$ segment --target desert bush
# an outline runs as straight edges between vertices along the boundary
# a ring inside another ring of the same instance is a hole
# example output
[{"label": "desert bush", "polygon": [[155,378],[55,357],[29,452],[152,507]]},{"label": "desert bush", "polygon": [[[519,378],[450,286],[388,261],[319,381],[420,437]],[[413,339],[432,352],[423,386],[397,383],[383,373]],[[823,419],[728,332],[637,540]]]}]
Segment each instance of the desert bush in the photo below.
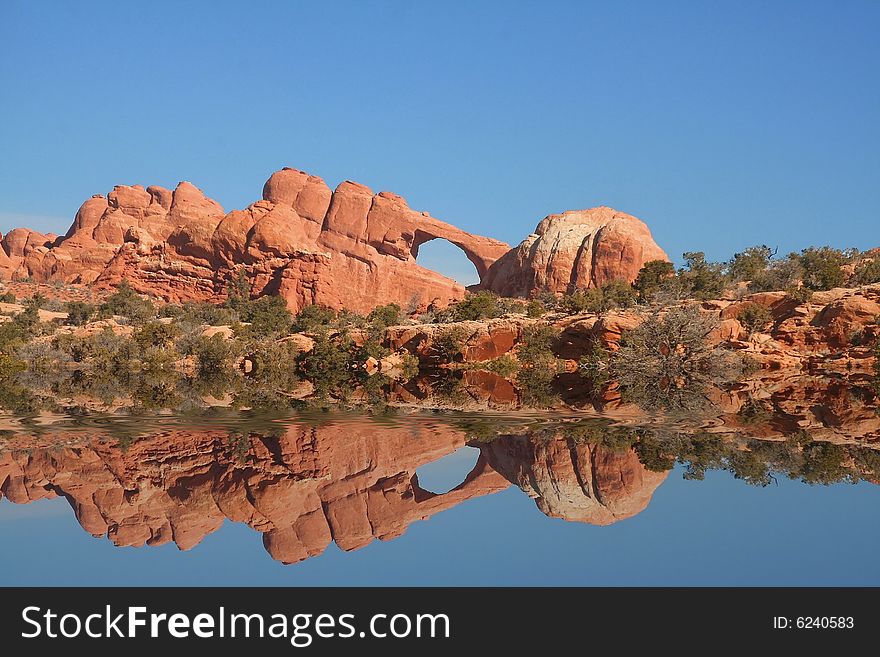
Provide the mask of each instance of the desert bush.
[{"label": "desert bush", "polygon": [[703,300],[717,298],[724,292],[727,282],[723,272],[723,266],[717,263],[706,262],[704,252],[687,252],[683,254],[686,266],[678,272],[678,276],[685,285],[689,297]]},{"label": "desert bush", "polygon": [[223,305],[226,307],[239,312],[243,310],[251,301],[251,288],[247,273],[244,269],[239,269],[233,277],[228,281],[226,289],[227,297]]},{"label": "desert bush", "polygon": [[728,275],[734,282],[751,281],[762,276],[768,267],[775,252],[766,245],[749,247],[741,253],[736,253],[727,266]]},{"label": "desert bush", "polygon": [[354,347],[350,338],[345,335],[336,336],[331,338],[325,330],[316,334],[315,339],[315,344],[312,350],[300,356],[298,362],[298,368],[305,378],[314,383],[316,396],[320,398],[344,395],[350,388],[355,363],[352,354]]},{"label": "desert bush", "polygon": [[30,370],[36,372],[46,372],[57,370],[59,365],[64,362],[70,360],[68,355],[64,352],[56,348],[49,341],[40,341],[38,342],[29,342],[19,347],[16,351],[16,355],[26,366]]},{"label": "desert bush", "polygon": [[198,374],[203,377],[217,374],[227,370],[232,366],[232,361],[237,355],[233,342],[220,335],[215,334],[209,337],[200,336],[193,342],[191,350],[196,359]]},{"label": "desert bush", "polygon": [[670,262],[662,260],[653,260],[645,263],[639,272],[633,284],[639,300],[643,302],[648,302],[652,301],[665,281],[675,276],[675,270],[674,265]]},{"label": "desert bush", "polygon": [[466,333],[462,327],[451,327],[441,331],[434,338],[430,348],[433,355],[441,362],[446,363],[450,363],[460,359],[466,338]]},{"label": "desert bush", "polygon": [[508,379],[520,370],[520,363],[515,359],[505,354],[489,361],[478,364],[478,369],[489,371],[497,374]]},{"label": "desert bush", "polygon": [[293,327],[293,332],[314,332],[322,328],[328,327],[336,317],[336,313],[332,309],[318,305],[310,305],[302,308],[294,318]]},{"label": "desert bush", "polygon": [[602,294],[600,289],[596,288],[590,288],[585,290],[563,295],[559,301],[559,307],[565,312],[572,314],[577,314],[586,312],[599,313],[602,305]]},{"label": "desert bush", "polygon": [[61,335],[53,338],[53,346],[58,349],[68,354],[73,361],[79,363],[86,363],[95,369],[111,372],[128,370],[133,362],[137,360],[140,355],[139,350],[130,338],[115,334],[109,327],[98,333],[87,336]]},{"label": "desert bush", "polygon": [[709,384],[740,374],[742,368],[724,351],[710,346],[709,336],[717,326],[717,318],[701,313],[697,306],[671,308],[666,314],[653,313],[637,327],[623,334],[619,350],[612,355],[610,366],[611,375],[618,381],[627,398],[647,408],[662,408],[668,410],[695,410],[705,403],[704,390]]},{"label": "desert bush", "polygon": [[797,254],[790,254],[784,259],[770,262],[764,270],[757,273],[750,281],[748,287],[750,291],[776,291],[797,289],[804,275],[803,267]]},{"label": "desert bush", "polygon": [[250,323],[243,331],[248,336],[257,338],[289,334],[292,327],[292,317],[283,298],[276,296],[264,296],[255,300],[249,301],[236,309],[242,321]]},{"label": "desert bush", "polygon": [[497,303],[498,315],[501,316],[512,314],[518,314],[523,315],[527,313],[528,308],[528,304],[525,300],[507,297],[498,297],[496,303]]},{"label": "desert bush", "polygon": [[79,301],[70,301],[65,304],[64,310],[69,314],[65,323],[74,326],[81,326],[89,322],[96,312],[96,307],[95,305]]},{"label": "desert bush", "polygon": [[607,283],[600,287],[577,291],[571,294],[564,295],[560,301],[561,308],[571,314],[586,312],[603,314],[612,309],[632,307],[636,302],[636,291],[630,284],[620,280],[615,280]]},{"label": "desert bush", "polygon": [[45,327],[40,321],[38,303],[29,300],[25,302],[23,310],[6,321],[0,323],[0,353],[9,354],[14,353],[15,349],[26,343],[36,336],[50,332],[51,327]]},{"label": "desert bush", "polygon": [[764,306],[757,303],[746,303],[737,313],[737,319],[750,334],[763,330],[772,321],[772,313]]},{"label": "desert bush", "polygon": [[142,297],[132,289],[127,281],[123,279],[117,287],[115,292],[98,308],[98,315],[103,318],[108,318],[115,315],[125,317],[133,324],[138,324],[156,318],[156,309],[150,300]]},{"label": "desert bush", "polygon": [[171,369],[179,356],[174,349],[163,346],[150,345],[144,349],[138,348],[136,359],[129,364],[129,368],[138,364],[138,370],[142,372],[157,372]]},{"label": "desert bush", "polygon": [[379,306],[375,308],[368,314],[367,319],[372,326],[383,329],[400,323],[401,319],[401,307],[395,303],[390,303],[383,306]]},{"label": "desert bush", "polygon": [[23,305],[36,308],[37,310],[45,308],[48,303],[48,299],[40,292],[36,292],[29,298],[23,301]]},{"label": "desert bush", "polygon": [[464,299],[450,306],[437,314],[441,322],[450,322],[471,321],[496,318],[501,314],[498,303],[498,298],[494,293],[487,291],[481,291],[474,293],[468,293]]},{"label": "desert bush", "polygon": [[579,372],[583,377],[591,382],[594,387],[598,387],[603,385],[608,381],[611,356],[611,353],[599,343],[594,342],[585,352],[578,361],[578,368]]},{"label": "desert bush", "polygon": [[536,408],[546,408],[554,406],[559,400],[559,396],[553,389],[552,384],[559,371],[558,362],[553,351],[553,347],[559,336],[558,330],[546,325],[535,325],[525,328],[517,348],[517,358],[522,366],[516,376],[516,383],[525,405]]},{"label": "desert bush", "polygon": [[180,321],[215,326],[231,325],[240,320],[238,313],[233,309],[208,303],[188,303],[183,305],[183,313],[180,318]]},{"label": "desert bush", "polygon": [[520,369],[516,376],[516,386],[521,396],[522,405],[531,408],[550,408],[560,403],[560,397],[553,387],[553,382],[559,372],[554,367],[532,367]]},{"label": "desert bush", "polygon": [[244,350],[248,357],[253,363],[253,369],[251,376],[263,383],[277,389],[285,390],[290,388],[298,381],[297,370],[297,359],[299,352],[294,343],[289,341],[277,341],[269,339],[265,339],[252,342],[244,346]]},{"label": "desert bush", "polygon": [[786,289],[785,291],[788,297],[789,298],[799,303],[809,302],[813,295],[813,291],[810,288],[793,286]]},{"label": "desert bush", "polygon": [[813,246],[800,252],[798,259],[803,270],[803,285],[812,290],[827,290],[844,285],[845,279],[843,267],[847,260],[846,255],[840,250],[825,246],[817,248]]},{"label": "desert bush", "polygon": [[133,333],[132,338],[137,348],[143,351],[151,347],[167,349],[173,346],[175,340],[180,334],[180,327],[172,323],[164,323],[156,321],[151,321],[138,326]]},{"label": "desert bush", "polygon": [[544,367],[555,363],[556,359],[553,349],[555,344],[559,337],[559,331],[552,326],[538,324],[524,328],[524,329],[516,350],[517,358],[523,365],[534,367]]},{"label": "desert bush", "polygon": [[526,309],[526,315],[530,318],[539,318],[543,316],[548,309],[539,299],[533,299],[528,302]]},{"label": "desert bush", "polygon": [[858,266],[854,279],[857,284],[864,285],[880,282],[880,256],[876,256],[872,259],[862,263]]}]

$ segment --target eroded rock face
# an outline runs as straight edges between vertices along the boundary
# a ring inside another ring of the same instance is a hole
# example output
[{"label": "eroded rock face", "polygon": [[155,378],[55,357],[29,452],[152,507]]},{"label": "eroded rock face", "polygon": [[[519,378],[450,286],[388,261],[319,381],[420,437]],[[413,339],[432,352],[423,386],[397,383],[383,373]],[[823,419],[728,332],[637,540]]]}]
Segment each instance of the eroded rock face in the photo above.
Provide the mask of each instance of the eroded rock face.
[{"label": "eroded rock face", "polygon": [[59,239],[24,229],[13,229],[3,238],[0,259],[0,279],[31,278],[35,281],[92,284],[110,288],[126,278],[136,290],[172,301],[215,301],[223,298],[228,281],[242,269],[249,275],[253,295],[280,294],[294,311],[310,303],[362,312],[393,301],[404,307],[426,308],[431,302],[440,307],[463,297],[466,290],[458,283],[415,263],[420,245],[432,239],[445,239],[460,247],[483,276],[494,261],[510,248],[498,240],[472,235],[428,215],[411,210],[403,198],[388,192],[374,193],[367,187],[346,180],[333,193],[321,178],[293,169],[275,172],[264,185],[263,199],[242,210],[228,212],[190,183],[181,182],[174,191],[159,187],[117,186],[106,196],[94,196],[83,204],[66,235]]},{"label": "eroded rock face", "polygon": [[526,297],[535,292],[569,293],[577,289],[596,287],[613,280],[633,281],[644,263],[654,260],[668,260],[666,253],[656,244],[646,224],[634,217],[607,207],[598,207],[586,210],[572,211],[548,216],[539,223],[534,233],[516,247],[495,262],[482,280],[481,286],[505,296]]}]

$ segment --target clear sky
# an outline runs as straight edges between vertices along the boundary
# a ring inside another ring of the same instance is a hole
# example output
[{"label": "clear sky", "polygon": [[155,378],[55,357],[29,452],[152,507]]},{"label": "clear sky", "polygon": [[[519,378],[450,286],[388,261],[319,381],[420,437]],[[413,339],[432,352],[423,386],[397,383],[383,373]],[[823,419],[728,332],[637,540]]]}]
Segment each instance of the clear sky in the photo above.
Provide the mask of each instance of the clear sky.
[{"label": "clear sky", "polygon": [[0,18],[0,231],[22,224],[63,233],[82,201],[117,184],[173,184],[189,179],[230,210],[259,199],[262,184],[271,172],[287,164],[323,176],[332,187],[347,178],[404,195],[412,206],[470,230],[517,243],[548,213],[607,204],[644,219],[673,258],[690,249],[720,260],[755,242],[779,246],[782,252],[814,244],[867,248],[880,245],[880,3],[853,0],[818,2],[363,2],[53,2],[2,0]]}]

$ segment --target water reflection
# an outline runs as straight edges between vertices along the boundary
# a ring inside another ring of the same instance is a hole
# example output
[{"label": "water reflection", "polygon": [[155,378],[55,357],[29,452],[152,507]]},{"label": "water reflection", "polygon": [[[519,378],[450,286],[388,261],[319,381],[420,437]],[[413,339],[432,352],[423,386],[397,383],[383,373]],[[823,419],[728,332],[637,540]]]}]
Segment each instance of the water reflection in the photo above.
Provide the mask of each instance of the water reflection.
[{"label": "water reflection", "polygon": [[[534,500],[538,510],[552,518],[606,526],[644,511],[676,462],[685,464],[685,476],[698,479],[709,469],[722,469],[751,484],[770,485],[781,475],[820,485],[841,481],[880,481],[880,452],[876,451],[877,420],[851,404],[815,406],[799,404],[787,411],[774,403],[756,408],[741,408],[732,418],[708,427],[633,424],[610,419],[503,415],[419,414],[379,417],[356,414],[331,414],[316,418],[225,420],[216,422],[166,418],[159,424],[143,420],[120,430],[121,421],[76,425],[62,423],[34,433],[19,428],[0,437],[0,496],[18,505],[59,496],[66,498],[84,531],[120,546],[160,545],[171,542],[187,551],[228,520],[243,523],[260,533],[266,551],[279,562],[294,563],[322,553],[333,542],[347,551],[400,536],[412,523],[513,485]],[[467,446],[479,451],[476,462],[448,492],[437,494],[421,486],[416,471]],[[796,419],[805,407],[817,427]]]}]

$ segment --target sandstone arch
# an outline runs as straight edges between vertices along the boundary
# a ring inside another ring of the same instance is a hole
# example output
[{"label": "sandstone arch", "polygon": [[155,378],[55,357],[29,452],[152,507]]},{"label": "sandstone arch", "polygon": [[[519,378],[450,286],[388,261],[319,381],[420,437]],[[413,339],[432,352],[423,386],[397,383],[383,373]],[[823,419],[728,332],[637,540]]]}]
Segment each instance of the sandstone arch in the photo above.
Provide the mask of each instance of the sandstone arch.
[{"label": "sandstone arch", "polygon": [[438,224],[426,227],[420,223],[413,236],[410,252],[413,258],[417,258],[420,246],[430,241],[441,239],[447,241],[460,249],[474,266],[481,281],[482,281],[492,264],[505,253],[510,250],[508,245],[492,239],[470,234],[447,224],[434,220]]}]

